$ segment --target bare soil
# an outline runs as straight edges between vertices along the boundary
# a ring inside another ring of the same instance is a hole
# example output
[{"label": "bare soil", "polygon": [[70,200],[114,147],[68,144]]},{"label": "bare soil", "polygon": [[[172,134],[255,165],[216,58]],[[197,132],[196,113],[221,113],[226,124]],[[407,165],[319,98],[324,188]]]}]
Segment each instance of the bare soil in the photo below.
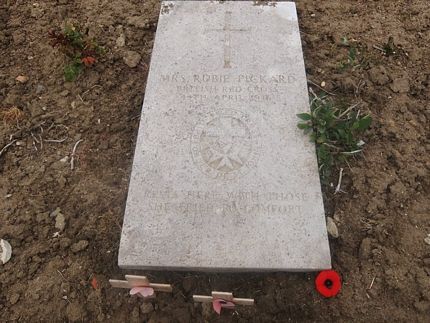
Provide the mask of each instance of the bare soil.
[{"label": "bare soil", "polygon": [[[19,124],[0,121],[0,149],[14,139],[18,140],[0,155],[0,238],[7,239],[13,247],[13,256],[7,264],[0,267],[0,321],[5,322],[342,322],[430,322],[430,246],[423,241],[430,232],[429,177],[430,13],[428,0],[329,1],[297,0],[308,78],[315,84],[325,83],[324,89],[334,94],[333,99],[351,104],[360,104],[361,111],[372,113],[374,123],[367,135],[364,155],[346,165],[342,188],[347,192],[334,195],[331,185],[324,187],[327,216],[334,216],[341,237],[331,240],[334,268],[343,276],[343,289],[335,299],[324,299],[316,293],[313,283],[315,274],[244,274],[148,273],[152,280],[174,284],[173,295],[162,294],[153,302],[155,310],[147,313],[140,299],[128,297],[127,291],[109,288],[108,278],[122,278],[124,274],[116,265],[120,234],[135,141],[159,9],[159,1],[117,0],[42,0],[38,1],[4,0],[0,4],[0,110],[18,106],[26,116]],[[63,82],[64,56],[49,46],[48,30],[63,26],[67,22],[79,23],[108,50],[104,58],[72,83]],[[219,318],[209,307],[193,304],[192,294],[209,294],[211,290],[233,291],[238,297],[254,297],[257,305],[224,312]],[[340,41],[345,36],[358,50],[356,65],[339,68],[347,60],[348,50]],[[140,62],[134,69],[125,64],[123,58],[129,49],[142,55]],[[55,224],[58,211],[65,216],[65,228],[57,237]],[[381,51],[391,35],[397,48],[389,57]],[[82,140],[76,148],[74,171],[69,167],[72,150],[77,140]],[[25,84],[15,80],[20,74],[29,77]],[[117,38],[125,35],[125,47]]]}]

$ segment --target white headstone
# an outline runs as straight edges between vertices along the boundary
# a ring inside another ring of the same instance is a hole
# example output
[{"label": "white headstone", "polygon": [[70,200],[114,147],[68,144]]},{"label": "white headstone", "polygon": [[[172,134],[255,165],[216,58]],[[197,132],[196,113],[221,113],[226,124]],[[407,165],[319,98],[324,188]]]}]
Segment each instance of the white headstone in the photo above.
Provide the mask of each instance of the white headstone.
[{"label": "white headstone", "polygon": [[297,114],[309,110],[306,79],[295,5],[291,2],[268,3],[245,1],[164,1],[162,5],[152,57],[132,171],[119,254],[119,264],[121,268],[229,271],[304,271],[331,268],[330,255],[314,144],[297,128]]}]

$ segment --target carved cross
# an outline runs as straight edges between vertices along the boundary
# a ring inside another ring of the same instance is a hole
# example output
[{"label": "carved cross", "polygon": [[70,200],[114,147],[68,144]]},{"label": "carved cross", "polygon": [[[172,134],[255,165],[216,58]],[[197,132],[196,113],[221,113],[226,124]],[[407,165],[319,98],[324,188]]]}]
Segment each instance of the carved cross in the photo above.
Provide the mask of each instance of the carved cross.
[{"label": "carved cross", "polygon": [[224,26],[222,29],[209,29],[206,31],[220,31],[224,32],[224,68],[231,68],[231,33],[234,32],[243,32],[248,31],[251,29],[236,28],[232,28],[232,12],[230,11],[226,11],[225,13]]}]

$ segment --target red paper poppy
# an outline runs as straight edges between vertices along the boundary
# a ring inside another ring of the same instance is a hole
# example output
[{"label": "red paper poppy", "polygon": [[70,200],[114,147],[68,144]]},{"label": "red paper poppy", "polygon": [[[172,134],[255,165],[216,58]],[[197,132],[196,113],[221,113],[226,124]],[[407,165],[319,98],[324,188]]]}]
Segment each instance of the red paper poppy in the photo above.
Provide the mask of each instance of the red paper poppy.
[{"label": "red paper poppy", "polygon": [[81,61],[86,65],[84,66],[88,66],[88,67],[93,65],[96,61],[96,59],[94,57],[88,56],[81,59]]},{"label": "red paper poppy", "polygon": [[221,299],[213,299],[212,304],[213,302],[213,309],[219,316],[221,313],[222,308],[230,309],[234,309],[235,308],[235,304],[231,301],[229,301]]},{"label": "red paper poppy", "polygon": [[323,296],[328,298],[336,296],[339,292],[341,288],[341,277],[336,271],[332,270],[326,270],[320,272],[316,278],[315,283],[317,291]]},{"label": "red paper poppy", "polygon": [[94,276],[91,281],[91,285],[96,291],[98,288],[98,282],[95,276]]}]

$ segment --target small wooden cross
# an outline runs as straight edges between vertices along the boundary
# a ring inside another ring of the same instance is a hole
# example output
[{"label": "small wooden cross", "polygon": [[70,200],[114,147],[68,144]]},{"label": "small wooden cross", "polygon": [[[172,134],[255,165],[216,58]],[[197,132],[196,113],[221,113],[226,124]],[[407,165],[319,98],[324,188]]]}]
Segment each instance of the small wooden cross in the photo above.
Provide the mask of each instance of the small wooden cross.
[{"label": "small wooden cross", "polygon": [[146,299],[155,297],[155,291],[166,292],[172,293],[172,285],[168,284],[151,283],[146,276],[125,275],[126,281],[121,280],[117,280],[111,279],[109,281],[112,287],[117,288],[121,288],[130,289],[130,295],[137,295],[142,297]]},{"label": "small wooden cross", "polygon": [[232,293],[227,292],[223,292],[213,291],[211,296],[197,295],[193,295],[193,299],[195,302],[208,303],[212,303],[215,311],[219,314],[221,313],[221,309],[224,308],[233,309],[237,305],[241,305],[250,306],[254,305],[254,299],[238,298],[234,298]]}]

